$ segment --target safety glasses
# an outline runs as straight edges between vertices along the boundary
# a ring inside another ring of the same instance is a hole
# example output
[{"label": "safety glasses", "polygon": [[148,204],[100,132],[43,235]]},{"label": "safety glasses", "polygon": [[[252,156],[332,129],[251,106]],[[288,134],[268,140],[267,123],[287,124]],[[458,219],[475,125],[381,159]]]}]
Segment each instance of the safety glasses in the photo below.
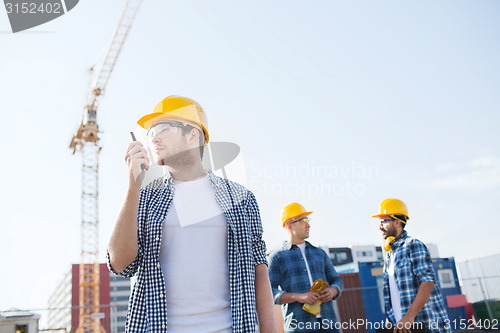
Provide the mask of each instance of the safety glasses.
[{"label": "safety glasses", "polygon": [[305,217],[303,218],[289,223],[292,224],[299,222],[306,223],[306,222],[308,223],[310,222],[310,218],[309,217]]},{"label": "safety glasses", "polygon": [[154,140],[153,139],[156,135],[160,136],[169,132],[175,133],[177,130],[177,128],[181,128],[187,126],[187,124],[185,124],[178,122],[162,122],[154,125],[148,130],[147,135],[150,140]]}]

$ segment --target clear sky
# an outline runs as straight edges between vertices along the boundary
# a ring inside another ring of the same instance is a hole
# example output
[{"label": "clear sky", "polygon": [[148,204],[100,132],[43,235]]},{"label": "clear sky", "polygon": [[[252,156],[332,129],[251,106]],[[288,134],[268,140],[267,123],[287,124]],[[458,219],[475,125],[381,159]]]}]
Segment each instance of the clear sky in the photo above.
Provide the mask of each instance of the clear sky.
[{"label": "clear sky", "polygon": [[[100,257],[104,260],[107,240],[125,193],[126,170],[123,158],[129,139],[129,131],[136,129],[136,121],[169,94],[189,96],[205,106],[212,142],[230,141],[241,146],[241,155],[228,169],[228,175],[244,183],[258,197],[268,249],[277,248],[286,237],[280,222],[281,207],[296,200],[312,211],[311,243],[334,247],[382,243],[377,221],[371,218],[384,198],[395,197],[407,202],[411,219],[406,230],[420,240],[437,244],[441,257],[454,257],[459,261],[499,253],[500,148],[500,42],[500,1],[344,1],[322,0],[229,1],[178,0],[174,1],[144,1],[98,109],[102,147],[99,174]],[[1,167],[0,310],[12,308],[32,309],[46,307],[49,296],[71,263],[79,263],[81,207],[81,156],[71,154],[68,145],[79,123],[85,101],[89,66],[100,59],[118,22],[125,1],[84,0],[65,16],[22,33],[11,34],[6,12],[0,7],[0,145]]]}]

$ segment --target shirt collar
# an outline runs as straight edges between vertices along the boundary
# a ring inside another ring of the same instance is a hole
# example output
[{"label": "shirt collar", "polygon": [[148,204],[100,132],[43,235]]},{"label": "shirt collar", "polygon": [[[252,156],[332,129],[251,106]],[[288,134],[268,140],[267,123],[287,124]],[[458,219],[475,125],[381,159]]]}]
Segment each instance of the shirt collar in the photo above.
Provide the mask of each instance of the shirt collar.
[{"label": "shirt collar", "polygon": [[[294,246],[299,247],[295,244],[290,243],[287,241],[283,241],[283,244],[282,245],[284,250],[288,250],[292,249],[293,246],[296,245]],[[310,243],[306,241],[305,240],[306,247],[310,246]]]},{"label": "shirt collar", "polygon": [[395,248],[401,246],[404,242],[404,240],[408,237],[407,232],[408,231],[404,230],[403,231],[395,240],[392,244],[391,244],[393,248]]},{"label": "shirt collar", "polygon": [[[210,170],[205,170],[212,185],[216,188],[220,186],[223,181],[223,179],[217,176]],[[171,190],[174,188],[174,181],[173,177],[169,174],[168,175],[164,181],[166,186]]]}]

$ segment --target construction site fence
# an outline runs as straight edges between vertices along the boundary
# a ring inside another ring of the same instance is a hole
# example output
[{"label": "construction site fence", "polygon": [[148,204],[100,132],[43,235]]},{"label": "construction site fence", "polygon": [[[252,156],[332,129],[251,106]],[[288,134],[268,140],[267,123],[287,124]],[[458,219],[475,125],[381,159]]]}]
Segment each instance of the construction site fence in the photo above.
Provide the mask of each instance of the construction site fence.
[{"label": "construction site fence", "polygon": [[[466,295],[467,301],[473,303],[484,302],[488,310],[490,318],[496,316],[493,304],[500,301],[500,275],[482,276],[466,278],[462,278],[454,281],[460,285],[462,294]],[[66,318],[66,323],[70,320],[71,310],[80,309],[79,305],[71,307],[35,309],[25,310],[31,312],[36,313],[41,315],[40,322],[40,332],[56,332],[60,333],[64,331],[71,332],[71,326],[61,327],[61,324],[56,327],[49,327],[47,317],[61,316],[61,323],[65,322],[62,318]],[[382,296],[381,286],[367,287],[363,287],[359,286],[353,287],[351,283],[347,283],[347,285],[343,292],[343,298],[351,298],[350,294],[353,292],[358,292],[358,295],[351,304],[355,307],[352,310],[336,308],[342,312],[347,311],[347,312],[356,311],[356,304],[362,303],[362,299],[361,295],[366,291],[377,289],[379,290],[379,295]],[[115,304],[99,305],[100,308],[110,308],[111,315],[117,311],[121,312],[127,309],[122,308],[118,309]],[[111,333],[118,333],[117,327],[120,325],[116,322],[116,317],[112,315],[111,322]],[[10,311],[0,311],[0,315],[10,312]],[[343,279],[348,277],[341,275]],[[382,303],[383,299],[378,300]],[[99,310],[98,313],[104,312]]]},{"label": "construction site fence", "polygon": [[[500,300],[500,274],[495,276],[487,276],[467,278],[462,278],[454,281],[460,285],[462,292],[462,294],[466,295],[468,302],[473,303],[489,300]],[[344,288],[344,292],[349,291],[362,290],[380,289],[380,287],[352,287],[350,288]]]},{"label": "construction site fence", "polygon": [[462,293],[466,295],[468,301],[472,303],[489,300],[500,299],[500,275],[495,276],[489,276],[466,278],[460,279],[460,284],[462,289]]}]

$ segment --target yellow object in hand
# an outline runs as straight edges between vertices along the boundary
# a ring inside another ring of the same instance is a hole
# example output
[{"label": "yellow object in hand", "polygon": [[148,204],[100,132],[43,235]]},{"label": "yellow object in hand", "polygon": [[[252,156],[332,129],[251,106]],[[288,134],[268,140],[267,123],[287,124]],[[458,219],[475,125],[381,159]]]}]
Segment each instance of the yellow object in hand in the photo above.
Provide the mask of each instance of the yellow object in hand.
[{"label": "yellow object in hand", "polygon": [[[312,314],[316,316],[320,313],[321,307],[322,302],[318,300],[315,304],[311,305],[307,303],[303,305],[302,309],[307,312]],[[320,278],[314,282],[310,289],[310,292],[314,292],[318,293],[327,288],[329,285],[328,283],[324,281]]]}]

